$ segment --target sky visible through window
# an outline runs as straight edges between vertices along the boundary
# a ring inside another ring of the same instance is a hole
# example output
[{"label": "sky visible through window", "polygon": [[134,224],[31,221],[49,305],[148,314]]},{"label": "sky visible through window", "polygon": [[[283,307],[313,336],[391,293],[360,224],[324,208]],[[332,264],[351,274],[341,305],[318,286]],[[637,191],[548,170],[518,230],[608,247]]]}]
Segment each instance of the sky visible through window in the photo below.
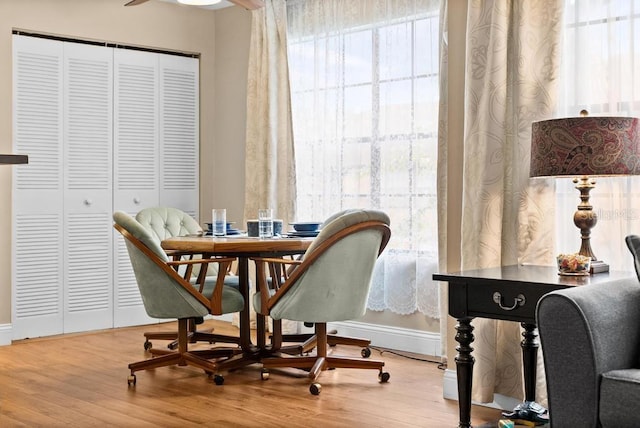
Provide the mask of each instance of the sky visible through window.
[{"label": "sky visible through window", "polygon": [[308,37],[303,40],[289,40],[289,57],[297,173],[298,220],[321,220],[333,213],[346,208],[375,208],[385,210],[393,220],[393,236],[390,247],[403,251],[437,254],[437,217],[436,194],[438,89],[438,17],[437,13],[398,20],[380,25],[362,26],[332,33]]}]

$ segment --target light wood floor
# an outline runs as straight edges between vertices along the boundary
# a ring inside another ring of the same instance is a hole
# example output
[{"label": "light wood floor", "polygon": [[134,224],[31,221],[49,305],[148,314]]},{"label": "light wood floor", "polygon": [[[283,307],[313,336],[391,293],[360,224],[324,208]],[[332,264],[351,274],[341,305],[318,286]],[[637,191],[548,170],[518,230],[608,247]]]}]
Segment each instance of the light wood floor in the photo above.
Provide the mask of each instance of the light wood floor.
[{"label": "light wood floor", "polygon": [[[385,368],[391,375],[389,383],[379,384],[375,370],[339,369],[323,373],[320,379],[323,389],[318,397],[308,393],[308,379],[273,370],[268,381],[260,380],[260,365],[225,374],[225,384],[219,387],[201,371],[190,367],[174,367],[138,372],[136,387],[127,387],[128,363],[144,359],[149,355],[143,350],[143,331],[165,330],[176,325],[172,323],[155,326],[128,328],[21,341],[0,348],[0,427],[7,427],[263,427],[394,427],[456,427],[458,420],[457,402],[442,399],[442,384],[443,372],[436,363],[417,361],[374,349],[371,358],[385,359]],[[499,411],[474,406],[472,424],[479,425],[499,419]],[[207,321],[207,325],[216,327],[216,332],[229,333],[234,329],[226,323]],[[337,346],[334,353],[359,356],[359,349]],[[163,347],[166,342],[156,341],[153,347]]]}]

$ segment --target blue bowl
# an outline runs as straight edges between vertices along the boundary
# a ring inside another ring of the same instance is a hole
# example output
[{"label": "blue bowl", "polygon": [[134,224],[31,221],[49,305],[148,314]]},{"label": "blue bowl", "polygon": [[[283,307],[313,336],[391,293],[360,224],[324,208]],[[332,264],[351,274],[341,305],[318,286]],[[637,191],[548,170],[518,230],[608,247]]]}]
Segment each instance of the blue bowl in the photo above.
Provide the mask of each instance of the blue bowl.
[{"label": "blue bowl", "polygon": [[[229,230],[233,230],[233,226],[232,225],[236,222],[226,222],[226,229]],[[207,231],[212,232],[213,226],[213,224],[211,223],[205,223],[207,227]]]},{"label": "blue bowl", "polygon": [[321,224],[321,222],[296,222],[291,224],[296,232],[312,232],[317,231],[319,227]]}]

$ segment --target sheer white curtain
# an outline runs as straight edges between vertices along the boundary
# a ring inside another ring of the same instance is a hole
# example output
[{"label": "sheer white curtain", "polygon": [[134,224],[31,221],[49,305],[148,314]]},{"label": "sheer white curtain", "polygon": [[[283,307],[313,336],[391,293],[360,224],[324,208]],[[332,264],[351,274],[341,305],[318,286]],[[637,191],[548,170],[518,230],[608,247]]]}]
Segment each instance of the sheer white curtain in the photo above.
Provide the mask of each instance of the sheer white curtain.
[{"label": "sheer white curtain", "polygon": [[439,318],[438,286],[430,279],[438,264],[436,182],[437,145],[439,0],[291,0],[287,2],[288,18],[288,46],[297,178],[297,221],[322,220],[337,211],[348,208],[376,208],[386,211],[392,219],[392,239],[377,268],[368,305],[371,310],[390,310],[401,315],[419,311],[433,318]]},{"label": "sheer white curtain", "polygon": [[[557,117],[577,116],[581,109],[587,109],[592,116],[627,116],[640,117],[640,0],[565,0],[562,77],[559,87],[560,102]],[[596,256],[610,265],[611,269],[633,271],[632,258],[624,243],[624,237],[628,234],[640,234],[640,177],[598,178],[590,200],[598,216],[598,221],[591,234],[591,244]],[[573,215],[579,202],[579,194],[570,179],[556,179],[557,195],[557,252],[577,252],[580,247],[580,232],[573,224]]]}]

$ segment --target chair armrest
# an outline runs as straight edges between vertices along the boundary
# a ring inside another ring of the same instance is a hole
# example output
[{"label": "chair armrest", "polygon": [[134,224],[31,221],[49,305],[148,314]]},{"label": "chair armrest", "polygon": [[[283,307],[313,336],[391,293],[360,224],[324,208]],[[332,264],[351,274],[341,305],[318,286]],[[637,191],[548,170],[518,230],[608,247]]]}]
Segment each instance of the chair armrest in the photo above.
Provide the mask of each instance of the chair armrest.
[{"label": "chair armrest", "polygon": [[636,367],[640,361],[640,285],[635,277],[600,286],[587,285],[549,293],[539,300],[536,312],[544,360],[550,415],[553,426],[598,426],[599,390],[602,373],[612,370]]},{"label": "chair armrest", "polygon": [[217,276],[216,284],[213,293],[209,299],[210,305],[210,310],[213,315],[222,315],[222,295],[224,282],[224,278],[229,270],[231,265],[236,259],[231,257],[214,257],[208,258],[185,260],[179,260],[169,261],[166,263],[177,271],[179,266],[183,265],[187,265],[187,269],[182,277],[187,281],[191,278],[193,265],[203,265],[196,280],[196,284],[199,294],[203,292],[206,278],[207,268],[210,263],[216,263],[220,265]]},{"label": "chair armrest", "polygon": [[183,256],[191,256],[199,253],[195,253],[179,250],[165,250],[166,255],[175,259],[176,259]]},{"label": "chair armrest", "polygon": [[205,258],[201,259],[183,260],[168,261],[167,264],[172,266],[177,265],[184,265],[205,264],[227,262],[232,262],[236,260],[236,258],[226,257],[217,257],[215,258]]},{"label": "chair armrest", "polygon": [[255,257],[257,258],[251,258],[256,261],[261,261],[269,263],[273,263],[285,265],[298,265],[302,263],[302,260],[295,259],[273,258]]},{"label": "chair armrest", "polygon": [[[258,289],[260,293],[260,313],[263,315],[268,315],[268,302],[272,294],[270,290],[276,290],[280,289],[281,285],[288,280],[290,274],[297,266],[301,265],[303,260],[295,259],[260,257],[251,258],[255,262],[256,268],[256,273]],[[271,280],[270,285],[267,279],[267,266]]]}]

